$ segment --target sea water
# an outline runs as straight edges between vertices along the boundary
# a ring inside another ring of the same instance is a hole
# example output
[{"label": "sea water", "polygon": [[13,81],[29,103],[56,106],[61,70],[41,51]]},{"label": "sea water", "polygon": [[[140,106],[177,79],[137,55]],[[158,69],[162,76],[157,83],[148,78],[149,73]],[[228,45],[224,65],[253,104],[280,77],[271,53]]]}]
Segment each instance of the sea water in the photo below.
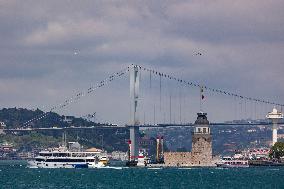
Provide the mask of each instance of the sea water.
[{"label": "sea water", "polygon": [[258,189],[265,188],[284,188],[284,167],[265,167],[243,168],[192,168],[188,169],[168,168],[157,169],[139,168],[126,168],[122,167],[118,168],[100,169],[47,169],[27,168],[27,164],[23,161],[0,161],[0,188],[7,189],[13,188],[18,189],[22,189],[27,188],[31,189],[35,188],[48,189],[61,189],[114,188],[151,188],[156,189],[161,188],[165,189],[176,188],[235,188],[239,189],[244,188],[254,188]]}]

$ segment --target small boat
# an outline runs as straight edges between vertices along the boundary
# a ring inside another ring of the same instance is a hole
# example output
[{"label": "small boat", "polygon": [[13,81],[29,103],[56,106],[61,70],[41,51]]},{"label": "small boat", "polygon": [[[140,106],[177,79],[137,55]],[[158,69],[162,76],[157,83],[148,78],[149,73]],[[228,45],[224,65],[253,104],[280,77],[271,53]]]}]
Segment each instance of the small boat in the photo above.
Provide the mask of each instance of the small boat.
[{"label": "small boat", "polygon": [[97,161],[89,162],[88,163],[88,168],[105,168],[108,163],[108,158],[106,156],[102,156],[100,157],[98,163]]},{"label": "small boat", "polygon": [[220,161],[216,163],[217,167],[225,167],[230,168],[245,167],[249,167],[249,165],[248,160],[239,159],[235,159],[231,157],[223,157]]},{"label": "small boat", "polygon": [[101,156],[99,159],[99,163],[104,165],[104,166],[108,165],[108,160],[107,156]]},{"label": "small boat", "polygon": [[145,159],[146,158],[143,153],[144,152],[140,151],[138,157],[137,166],[140,167],[145,167],[147,165]]}]

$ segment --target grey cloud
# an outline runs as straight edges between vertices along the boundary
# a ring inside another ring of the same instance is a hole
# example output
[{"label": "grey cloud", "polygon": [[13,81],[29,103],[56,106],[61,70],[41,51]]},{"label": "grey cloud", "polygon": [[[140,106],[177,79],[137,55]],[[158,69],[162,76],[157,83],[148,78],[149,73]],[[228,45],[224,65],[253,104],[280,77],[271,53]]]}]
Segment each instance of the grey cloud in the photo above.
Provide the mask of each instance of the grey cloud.
[{"label": "grey cloud", "polygon": [[[220,1],[196,1],[179,3],[171,7],[168,11],[169,17],[174,27],[170,27],[168,31],[173,31],[173,34],[177,33],[184,36],[194,38],[201,41],[208,40],[215,43],[243,43],[252,41],[255,42],[259,41],[276,42],[283,41],[283,20],[279,19],[279,18],[283,17],[283,2],[279,1],[270,1],[272,2],[264,1],[236,1],[232,2],[219,0]],[[182,25],[185,27],[180,27]]]},{"label": "grey cloud", "polygon": [[[279,102],[283,101],[284,90],[280,87],[283,82],[283,64],[284,32],[283,13],[284,3],[280,1],[237,1],[231,2],[223,0],[211,1],[108,1],[36,1],[32,0],[22,1],[13,0],[0,2],[0,87],[6,91],[0,94],[3,106],[11,106],[20,105],[33,107],[39,104],[46,107],[51,104],[56,103],[79,90],[89,87],[90,84],[100,80],[110,73],[114,72],[132,63],[140,64],[193,81],[233,92],[237,91],[244,95],[260,97],[274,100]],[[61,112],[80,115],[99,107],[107,114],[107,109],[102,101],[96,101],[95,105],[82,100],[82,104],[75,105]],[[118,104],[126,112],[126,116],[121,116],[126,119],[128,110],[127,102],[128,89],[124,92],[116,85],[111,86],[117,93],[116,99],[123,99]],[[97,97],[112,99],[112,90],[104,89],[104,94],[99,93]],[[127,80],[116,84],[127,86]],[[195,56],[196,52],[201,52],[203,56]],[[26,92],[22,94],[23,86],[27,88]],[[198,105],[194,104],[193,109],[198,110]],[[111,119],[120,119],[113,115]]]}]

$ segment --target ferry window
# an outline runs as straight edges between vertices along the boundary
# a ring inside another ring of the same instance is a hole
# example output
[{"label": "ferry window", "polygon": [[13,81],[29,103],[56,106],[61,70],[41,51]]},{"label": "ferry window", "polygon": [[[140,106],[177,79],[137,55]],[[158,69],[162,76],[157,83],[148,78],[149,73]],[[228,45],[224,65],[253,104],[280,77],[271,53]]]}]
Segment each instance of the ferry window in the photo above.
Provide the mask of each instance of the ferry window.
[{"label": "ferry window", "polygon": [[51,156],[53,154],[47,153],[39,153],[40,156]]},{"label": "ferry window", "polygon": [[206,133],[206,128],[203,128],[203,133]]},{"label": "ferry window", "polygon": [[201,128],[198,128],[198,132],[201,132]]},{"label": "ferry window", "polygon": [[62,153],[61,152],[60,157],[65,157],[69,155],[66,153]]}]

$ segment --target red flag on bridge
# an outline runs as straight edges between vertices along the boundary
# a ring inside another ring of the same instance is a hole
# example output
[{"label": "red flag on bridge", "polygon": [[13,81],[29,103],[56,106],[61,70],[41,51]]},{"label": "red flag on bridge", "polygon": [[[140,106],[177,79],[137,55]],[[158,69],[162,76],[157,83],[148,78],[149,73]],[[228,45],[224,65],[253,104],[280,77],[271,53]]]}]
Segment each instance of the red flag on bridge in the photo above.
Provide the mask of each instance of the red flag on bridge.
[{"label": "red flag on bridge", "polygon": [[201,100],[202,98],[202,101],[205,97],[203,93],[204,91],[202,86],[200,89]]}]

